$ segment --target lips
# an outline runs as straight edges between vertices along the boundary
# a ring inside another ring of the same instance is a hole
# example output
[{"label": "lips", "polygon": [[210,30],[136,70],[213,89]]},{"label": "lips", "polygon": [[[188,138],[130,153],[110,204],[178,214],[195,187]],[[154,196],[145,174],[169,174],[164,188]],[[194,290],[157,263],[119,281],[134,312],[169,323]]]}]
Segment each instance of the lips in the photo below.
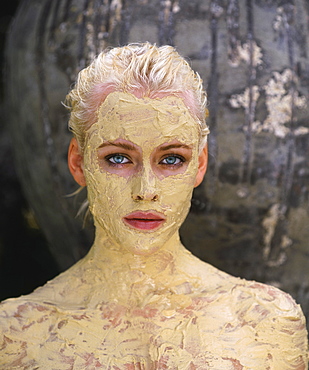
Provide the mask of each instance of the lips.
[{"label": "lips", "polygon": [[156,212],[151,211],[149,212],[136,211],[131,213],[127,215],[123,218],[124,222],[132,228],[139,230],[153,230],[158,228],[165,222],[165,218],[163,214]]}]

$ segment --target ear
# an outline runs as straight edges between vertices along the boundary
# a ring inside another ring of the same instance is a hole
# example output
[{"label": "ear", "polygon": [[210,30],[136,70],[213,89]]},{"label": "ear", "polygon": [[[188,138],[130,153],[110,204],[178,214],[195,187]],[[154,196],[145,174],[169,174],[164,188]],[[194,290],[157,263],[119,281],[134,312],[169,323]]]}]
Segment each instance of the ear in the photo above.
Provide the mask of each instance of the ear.
[{"label": "ear", "polygon": [[198,170],[195,181],[194,187],[196,187],[201,184],[207,169],[208,159],[208,148],[207,144],[206,144],[199,156],[199,163]]},{"label": "ear", "polygon": [[78,143],[76,139],[72,137],[68,151],[68,166],[71,173],[73,177],[78,184],[82,186],[86,186],[86,183],[83,170],[83,157],[80,151]]}]

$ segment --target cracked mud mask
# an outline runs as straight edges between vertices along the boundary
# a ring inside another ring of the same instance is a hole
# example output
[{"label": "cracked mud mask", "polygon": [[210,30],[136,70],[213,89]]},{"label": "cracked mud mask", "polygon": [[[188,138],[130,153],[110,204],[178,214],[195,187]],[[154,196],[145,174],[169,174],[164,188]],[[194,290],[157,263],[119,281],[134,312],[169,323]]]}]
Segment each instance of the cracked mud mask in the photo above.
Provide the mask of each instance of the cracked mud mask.
[{"label": "cracked mud mask", "polygon": [[134,253],[141,254],[151,253],[162,247],[178,230],[188,213],[198,167],[198,150],[199,134],[198,123],[193,119],[181,98],[170,96],[161,99],[139,98],[127,93],[115,92],[109,95],[99,109],[98,121],[87,130],[84,154],[84,171],[87,185],[90,208],[95,220],[96,226],[103,228],[109,237],[119,245]]}]

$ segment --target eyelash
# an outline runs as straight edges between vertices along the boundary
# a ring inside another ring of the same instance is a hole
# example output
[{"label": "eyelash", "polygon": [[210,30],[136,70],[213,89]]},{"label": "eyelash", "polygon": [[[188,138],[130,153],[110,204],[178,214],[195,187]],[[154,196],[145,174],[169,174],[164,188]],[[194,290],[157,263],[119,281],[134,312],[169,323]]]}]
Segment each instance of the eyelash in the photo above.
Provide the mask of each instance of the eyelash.
[{"label": "eyelash", "polygon": [[[179,155],[174,154],[171,154],[167,155],[158,163],[169,167],[176,166],[174,167],[181,166],[182,166],[185,161],[186,161],[185,158]],[[178,163],[169,164],[167,163],[162,163],[163,161],[167,159],[168,158],[175,158],[180,160],[180,162]]]},{"label": "eyelash", "polygon": [[[185,161],[186,163],[186,159],[183,157],[179,155],[173,154],[169,154],[164,157],[164,158],[160,160],[159,164],[168,167],[178,167],[182,166]],[[119,153],[116,153],[105,157],[105,160],[109,166],[116,167],[124,165],[132,162],[128,157],[124,155]],[[164,163],[162,162],[168,158],[176,158],[176,161],[178,158],[179,162],[177,163],[173,163],[167,164],[169,163]],[[124,162],[118,163],[111,161],[111,159],[117,157],[117,156],[120,157],[128,161]]]},{"label": "eyelash", "polygon": [[[105,157],[105,161],[107,162],[109,166],[118,167],[116,166],[121,166],[128,163],[132,163],[130,159],[126,156],[122,154],[118,153],[116,153]],[[118,156],[118,157],[122,157],[127,160],[127,162],[121,163],[112,162],[111,159]]]}]

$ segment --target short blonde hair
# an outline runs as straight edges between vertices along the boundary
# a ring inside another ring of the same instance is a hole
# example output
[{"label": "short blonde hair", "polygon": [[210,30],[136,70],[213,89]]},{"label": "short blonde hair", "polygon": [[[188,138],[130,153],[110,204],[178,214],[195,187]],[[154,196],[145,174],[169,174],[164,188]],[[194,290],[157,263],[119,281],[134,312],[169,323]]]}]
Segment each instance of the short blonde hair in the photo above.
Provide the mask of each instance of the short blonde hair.
[{"label": "short blonde hair", "polygon": [[100,106],[108,94],[114,91],[136,93],[140,98],[146,96],[154,99],[159,95],[178,95],[183,99],[194,118],[198,121],[200,129],[200,148],[204,147],[209,130],[206,124],[206,111],[207,97],[200,76],[192,70],[187,61],[177,53],[173,47],[169,46],[158,47],[147,42],[140,44],[130,44],[126,46],[106,50],[100,53],[88,67],[79,72],[75,86],[69,93],[66,98],[65,104],[70,110],[69,128],[75,136],[82,151],[84,147],[85,132],[91,125],[97,121],[97,113]]}]

